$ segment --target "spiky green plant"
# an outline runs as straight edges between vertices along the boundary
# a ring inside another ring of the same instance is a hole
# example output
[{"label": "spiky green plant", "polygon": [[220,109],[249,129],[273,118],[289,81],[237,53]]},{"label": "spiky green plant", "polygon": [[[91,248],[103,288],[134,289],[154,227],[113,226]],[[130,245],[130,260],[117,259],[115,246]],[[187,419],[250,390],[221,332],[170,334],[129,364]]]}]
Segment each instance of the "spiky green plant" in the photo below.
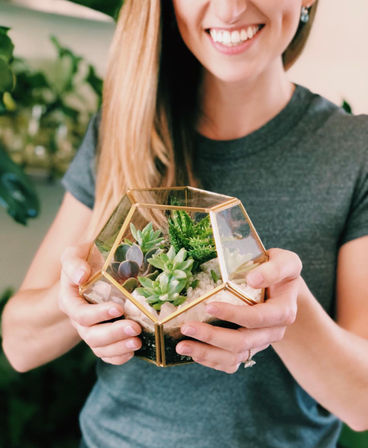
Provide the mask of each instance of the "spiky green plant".
[{"label": "spiky green plant", "polygon": [[164,238],[160,235],[163,233],[159,230],[154,231],[151,221],[141,230],[137,230],[133,223],[130,224],[130,229],[133,236],[139,245],[144,255],[145,254],[153,249],[159,248],[159,247],[162,242]]},{"label": "spiky green plant", "polygon": [[137,288],[137,292],[146,298],[147,302],[156,310],[160,310],[162,305],[166,302],[169,302],[176,306],[178,306],[186,300],[185,296],[180,294],[188,285],[189,280],[192,275],[192,268],[194,260],[187,256],[187,251],[183,248],[177,253],[172,245],[167,253],[163,252],[158,253],[148,260],[149,263],[162,271],[154,281],[146,277],[139,277],[138,279],[142,286],[141,288]]},{"label": "spiky green plant", "polygon": [[186,211],[176,210],[171,213],[171,216],[168,221],[169,225],[169,236],[170,242],[178,252],[181,248],[186,248],[188,255],[194,259],[194,265],[193,270],[194,272],[198,271],[201,264],[214,258],[216,258],[217,254],[209,217],[208,215],[196,223],[189,215]]}]

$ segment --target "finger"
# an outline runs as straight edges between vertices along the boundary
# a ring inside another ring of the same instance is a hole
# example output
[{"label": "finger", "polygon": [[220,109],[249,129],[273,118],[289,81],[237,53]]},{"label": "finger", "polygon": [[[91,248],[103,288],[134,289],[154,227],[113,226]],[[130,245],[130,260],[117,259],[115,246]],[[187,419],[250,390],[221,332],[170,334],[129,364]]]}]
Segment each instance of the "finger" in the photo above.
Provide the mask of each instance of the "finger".
[{"label": "finger", "polygon": [[182,341],[176,346],[176,350],[179,354],[192,357],[191,358],[196,362],[201,365],[225,372],[231,374],[237,372],[242,357],[246,356],[244,353],[240,355],[229,352],[216,347],[211,346],[198,342],[185,340],[187,341]]},{"label": "finger", "polygon": [[290,325],[295,321],[297,310],[296,300],[298,288],[296,282],[289,282],[283,285],[278,295],[274,296],[265,302],[251,306],[243,305],[234,305],[221,302],[212,302],[206,306],[207,312],[218,319],[235,323],[241,327],[252,328],[268,328],[276,326],[281,326]]},{"label": "finger", "polygon": [[77,330],[83,339],[91,348],[102,347],[118,342],[131,337],[138,336],[141,332],[141,327],[134,321],[124,319],[109,323],[103,323],[99,325],[95,325],[90,327],[81,326],[77,324]]},{"label": "finger", "polygon": [[124,364],[134,357],[134,352],[132,352],[127,354],[115,357],[105,357],[100,359],[106,363],[107,363],[115,365],[120,365]]},{"label": "finger", "polygon": [[62,271],[69,281],[76,285],[80,285],[87,280],[90,274],[90,267],[86,261],[89,251],[90,243],[86,243],[80,245],[66,248],[63,252],[60,259],[62,267]]},{"label": "finger", "polygon": [[123,305],[111,301],[98,304],[91,304],[89,303],[79,296],[75,295],[69,295],[62,298],[62,310],[68,315],[72,322],[74,322],[82,326],[88,327],[117,318],[122,317],[124,313]]},{"label": "finger", "polygon": [[246,352],[255,347],[260,347],[268,345],[274,342],[279,341],[283,338],[285,331],[285,327],[276,327],[248,330],[250,329],[241,328],[236,330],[223,328],[208,324],[195,322],[185,324],[181,329],[181,332],[186,335],[196,339],[209,345],[217,347],[233,353],[241,354]]},{"label": "finger", "polygon": [[302,268],[302,263],[299,257],[293,252],[281,249],[271,249],[267,251],[270,259],[256,268],[249,273],[246,278],[248,284],[254,288],[265,288],[283,281],[296,279],[300,275]]},{"label": "finger", "polygon": [[100,358],[113,357],[117,357],[121,356],[126,355],[137,350],[141,348],[142,344],[141,339],[137,338],[131,338],[121,341],[102,347],[97,347],[92,349],[95,354]]}]

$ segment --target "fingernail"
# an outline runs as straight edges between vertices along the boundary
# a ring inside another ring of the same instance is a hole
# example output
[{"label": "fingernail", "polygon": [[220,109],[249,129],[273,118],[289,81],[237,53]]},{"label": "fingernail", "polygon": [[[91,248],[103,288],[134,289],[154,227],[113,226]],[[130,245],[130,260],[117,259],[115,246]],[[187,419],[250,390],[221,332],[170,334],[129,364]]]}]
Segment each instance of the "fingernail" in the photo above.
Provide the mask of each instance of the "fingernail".
[{"label": "fingernail", "polygon": [[213,305],[214,304],[210,304],[206,306],[206,309],[209,314],[215,314],[219,311],[217,306]]},{"label": "fingernail", "polygon": [[188,336],[192,336],[196,333],[196,329],[193,327],[189,326],[185,326],[181,328],[182,335],[183,334]]},{"label": "fingernail", "polygon": [[191,350],[190,350],[189,346],[183,344],[176,347],[177,354],[178,353],[182,355],[189,355],[191,354]]},{"label": "fingernail", "polygon": [[131,349],[136,349],[138,348],[138,344],[137,341],[133,340],[129,340],[126,342],[126,346]]},{"label": "fingernail", "polygon": [[77,271],[75,275],[74,280],[76,284],[80,284],[80,283],[82,279],[86,273],[87,272],[83,269],[81,269]]},{"label": "fingernail", "polygon": [[109,315],[113,317],[118,317],[122,315],[121,311],[118,309],[114,307],[113,307],[108,310]]},{"label": "fingernail", "polygon": [[255,287],[260,285],[263,283],[264,279],[262,274],[258,272],[252,272],[248,274],[246,279],[248,283],[252,283],[250,284]]},{"label": "fingernail", "polygon": [[137,334],[137,332],[132,326],[128,325],[125,329],[125,333],[130,336],[136,336]]}]

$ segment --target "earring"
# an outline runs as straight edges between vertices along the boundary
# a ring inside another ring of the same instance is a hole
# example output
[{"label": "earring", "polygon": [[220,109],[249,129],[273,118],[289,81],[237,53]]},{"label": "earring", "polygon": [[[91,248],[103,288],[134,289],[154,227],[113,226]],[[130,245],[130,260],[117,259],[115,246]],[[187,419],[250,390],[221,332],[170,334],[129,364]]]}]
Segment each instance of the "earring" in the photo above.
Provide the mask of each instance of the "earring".
[{"label": "earring", "polygon": [[309,20],[309,9],[307,7],[303,6],[301,10],[301,15],[300,19],[302,23],[307,23]]}]

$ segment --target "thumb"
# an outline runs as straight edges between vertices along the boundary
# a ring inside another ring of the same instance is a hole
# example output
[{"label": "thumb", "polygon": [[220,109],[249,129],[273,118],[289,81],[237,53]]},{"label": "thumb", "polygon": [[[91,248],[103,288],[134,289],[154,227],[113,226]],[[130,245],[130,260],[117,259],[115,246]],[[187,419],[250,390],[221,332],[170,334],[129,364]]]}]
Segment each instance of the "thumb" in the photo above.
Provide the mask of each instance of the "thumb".
[{"label": "thumb", "polygon": [[86,243],[76,246],[67,247],[62,254],[60,259],[62,268],[62,277],[66,277],[72,284],[76,285],[80,285],[84,283],[89,278],[91,271],[90,267],[86,260],[90,249],[91,243]]}]

